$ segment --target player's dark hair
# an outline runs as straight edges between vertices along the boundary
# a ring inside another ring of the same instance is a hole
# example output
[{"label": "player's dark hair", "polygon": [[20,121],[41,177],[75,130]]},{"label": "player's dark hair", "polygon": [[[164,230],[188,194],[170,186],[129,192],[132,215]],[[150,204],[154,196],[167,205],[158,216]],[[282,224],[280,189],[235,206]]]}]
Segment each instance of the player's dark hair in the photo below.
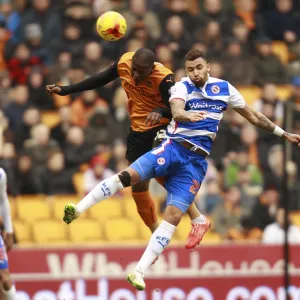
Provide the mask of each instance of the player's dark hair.
[{"label": "player's dark hair", "polygon": [[191,61],[195,60],[199,58],[203,58],[206,62],[207,60],[207,58],[204,52],[197,49],[192,49],[194,50],[190,50],[185,56],[185,61]]},{"label": "player's dark hair", "polygon": [[152,66],[154,64],[155,60],[155,54],[149,49],[145,48],[141,48],[137,50],[134,55],[134,59],[136,59],[143,62],[144,63],[150,66]]}]

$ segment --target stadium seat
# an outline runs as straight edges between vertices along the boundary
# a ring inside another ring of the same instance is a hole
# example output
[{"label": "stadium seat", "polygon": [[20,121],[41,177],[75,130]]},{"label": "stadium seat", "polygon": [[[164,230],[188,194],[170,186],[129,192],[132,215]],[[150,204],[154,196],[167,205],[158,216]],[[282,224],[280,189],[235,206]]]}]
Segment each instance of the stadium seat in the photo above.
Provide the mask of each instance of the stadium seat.
[{"label": "stadium seat", "polygon": [[[75,203],[75,204],[79,202],[81,198],[75,195],[57,195],[52,197],[51,196],[52,206],[53,204],[54,215],[55,219],[60,220],[63,216],[63,211],[66,204],[70,202]],[[82,218],[84,218],[88,215],[85,213],[83,213],[81,217]]]},{"label": "stadium seat", "polygon": [[41,244],[54,243],[59,244],[64,243],[62,244],[67,243],[68,239],[67,232],[67,225],[62,222],[63,221],[49,220],[42,220],[36,222],[33,227],[33,235],[35,242]]},{"label": "stadium seat", "polygon": [[237,88],[242,95],[249,106],[252,106],[255,101],[256,100],[260,98],[261,94],[261,90],[259,87],[255,86],[238,86]]},{"label": "stadium seat", "polygon": [[99,222],[95,220],[89,219],[90,220],[82,219],[78,219],[69,225],[68,228],[70,233],[70,237],[73,242],[96,242],[104,239],[103,228]]},{"label": "stadium seat", "polygon": [[18,219],[17,208],[16,200],[12,197],[9,197],[9,202],[10,206],[11,214],[12,219],[14,220]]},{"label": "stadium seat", "polygon": [[42,117],[41,115],[42,122],[49,126],[51,128],[55,126],[59,123],[60,119],[59,115],[58,115],[57,111],[44,111],[46,112],[42,112]]},{"label": "stadium seat", "polygon": [[116,242],[121,241],[135,241],[140,239],[139,236],[139,229],[137,225],[134,221],[124,218],[118,218],[114,219],[111,219],[107,220],[104,224],[104,229],[106,237],[107,240]]},{"label": "stadium seat", "polygon": [[131,195],[128,197],[124,198],[123,202],[125,210],[125,213],[127,217],[135,219],[138,217],[139,219],[138,211],[137,213],[137,208],[134,200]]},{"label": "stadium seat", "polygon": [[300,228],[300,211],[298,211],[290,213],[290,217],[293,224],[299,226]]},{"label": "stadium seat", "polygon": [[272,44],[272,50],[275,55],[280,59],[282,63],[286,65],[288,63],[289,59],[289,52],[287,44],[281,41],[273,41]]},{"label": "stadium seat", "polygon": [[16,201],[17,207],[17,213],[20,220],[28,222],[33,222],[40,219],[45,219],[50,218],[51,212],[50,214],[50,209],[48,201],[43,197],[35,196],[29,196],[27,197],[17,197]]},{"label": "stadium seat", "polygon": [[84,193],[83,178],[83,174],[82,172],[78,172],[73,175],[73,183],[75,187],[77,194],[83,195]]},{"label": "stadium seat", "polygon": [[290,85],[278,85],[276,86],[277,88],[277,92],[279,99],[284,100],[284,101],[288,99],[290,97],[292,93],[292,89]]},{"label": "stadium seat", "polygon": [[203,238],[203,239],[201,243],[202,244],[207,244],[218,243],[222,242],[222,237],[217,233],[213,232],[210,230],[208,230]]},{"label": "stadium seat", "polygon": [[13,221],[13,225],[17,240],[20,244],[32,243],[33,239],[31,228],[30,224],[26,223],[25,223],[22,221],[15,221],[17,220]]},{"label": "stadium seat", "polygon": [[120,217],[122,215],[121,202],[123,199],[114,198],[110,198],[110,199],[105,200],[100,203],[97,204],[90,209],[90,216],[95,219],[100,220],[106,220],[108,219]]}]

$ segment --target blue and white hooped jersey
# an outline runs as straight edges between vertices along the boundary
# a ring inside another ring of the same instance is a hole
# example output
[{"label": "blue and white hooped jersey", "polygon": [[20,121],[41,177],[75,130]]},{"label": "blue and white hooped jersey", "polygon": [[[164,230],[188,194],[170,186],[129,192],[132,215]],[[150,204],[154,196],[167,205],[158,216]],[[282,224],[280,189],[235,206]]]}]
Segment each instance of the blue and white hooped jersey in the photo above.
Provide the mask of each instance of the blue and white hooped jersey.
[{"label": "blue and white hooped jersey", "polygon": [[212,144],[218,130],[218,126],[223,116],[223,112],[225,112],[228,106],[235,108],[240,108],[245,107],[246,103],[241,94],[227,81],[211,77],[208,80],[202,88],[196,87],[190,79],[189,77],[183,77],[180,82],[178,82],[170,89],[171,95],[169,102],[177,98],[185,100],[185,111],[207,111],[207,119],[197,122],[177,122],[173,119],[167,128],[167,134],[169,138],[178,140],[179,141],[187,141],[192,144],[210,154]]}]

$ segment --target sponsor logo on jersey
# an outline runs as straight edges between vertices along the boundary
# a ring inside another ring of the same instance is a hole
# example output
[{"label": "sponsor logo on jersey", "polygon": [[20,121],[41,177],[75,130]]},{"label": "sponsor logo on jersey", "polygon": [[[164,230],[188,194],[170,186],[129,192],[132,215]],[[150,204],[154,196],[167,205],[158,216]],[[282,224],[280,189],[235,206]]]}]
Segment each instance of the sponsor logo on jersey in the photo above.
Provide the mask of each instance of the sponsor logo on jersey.
[{"label": "sponsor logo on jersey", "polygon": [[198,191],[200,188],[201,184],[199,183],[195,180],[193,180],[193,184],[190,188],[190,192],[195,195],[196,195]]},{"label": "sponsor logo on jersey", "polygon": [[205,102],[199,102],[195,103],[189,103],[190,108],[193,109],[211,109],[219,111],[221,111],[225,110],[225,106],[212,104],[209,104]]}]

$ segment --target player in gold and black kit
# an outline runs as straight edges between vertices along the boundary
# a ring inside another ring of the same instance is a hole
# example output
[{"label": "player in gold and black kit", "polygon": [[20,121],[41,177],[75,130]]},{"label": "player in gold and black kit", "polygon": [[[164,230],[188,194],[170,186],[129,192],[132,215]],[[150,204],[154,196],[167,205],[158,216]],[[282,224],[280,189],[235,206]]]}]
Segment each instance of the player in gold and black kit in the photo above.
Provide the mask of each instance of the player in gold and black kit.
[{"label": "player in gold and black kit", "polygon": [[[128,108],[131,121],[131,125],[130,132],[127,138],[127,147],[126,158],[130,164],[136,160],[141,156],[152,149],[154,140],[158,133],[166,127],[172,118],[169,106],[169,90],[175,84],[173,72],[165,67],[161,64],[155,61],[155,56],[153,52],[146,48],[142,48],[135,52],[130,52],[126,53],[121,57],[106,70],[79,83],[67,86],[47,85],[46,90],[51,95],[54,93],[64,96],[70,94],[98,88],[118,78],[121,78],[121,83],[128,97]],[[154,232],[158,225],[157,218],[155,211],[154,202],[149,193],[149,179],[132,187],[132,195],[136,203],[139,214],[147,226]],[[190,248],[194,247],[201,241],[203,236],[208,229],[210,225],[209,221],[200,213],[193,203],[187,212],[192,220],[192,229],[187,240],[186,248]]]}]

